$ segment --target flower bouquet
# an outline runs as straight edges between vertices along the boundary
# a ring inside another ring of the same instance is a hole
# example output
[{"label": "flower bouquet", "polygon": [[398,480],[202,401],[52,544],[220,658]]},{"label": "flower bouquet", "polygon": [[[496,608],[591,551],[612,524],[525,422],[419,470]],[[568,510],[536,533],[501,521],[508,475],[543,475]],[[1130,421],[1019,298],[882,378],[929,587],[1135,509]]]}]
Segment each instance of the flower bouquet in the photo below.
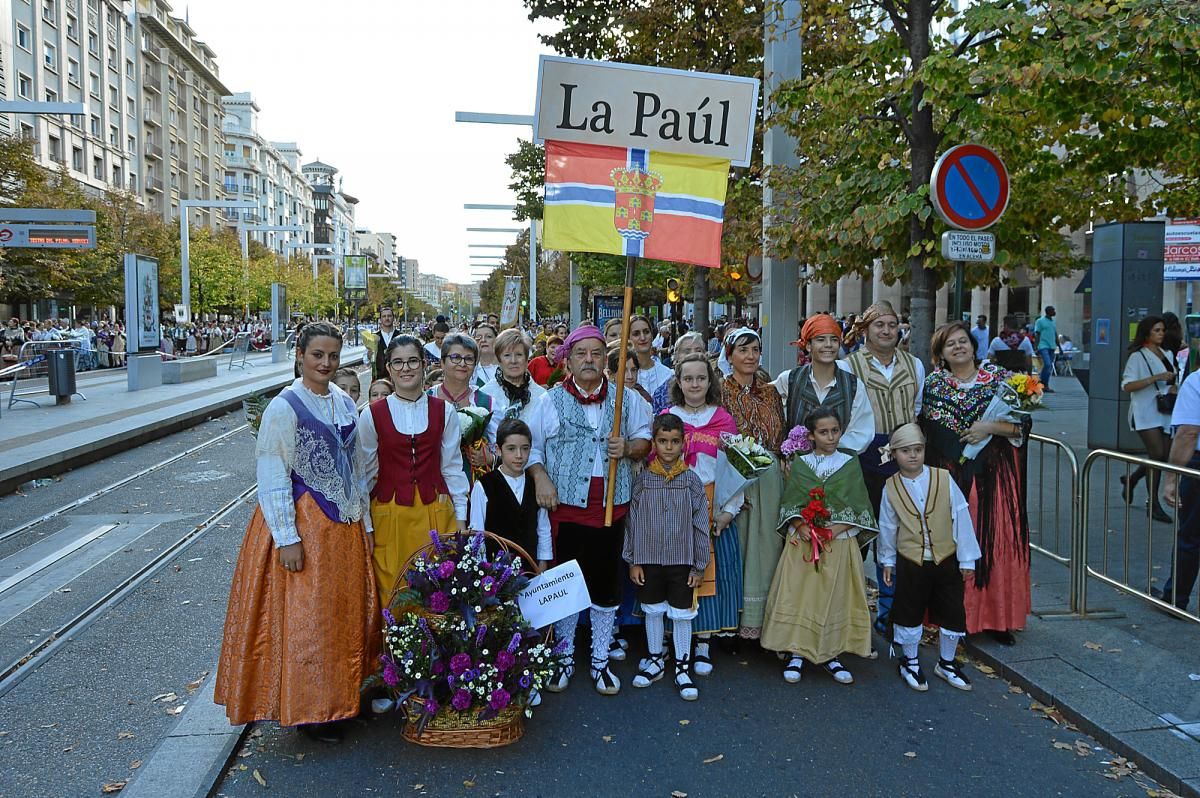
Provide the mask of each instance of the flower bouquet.
[{"label": "flower bouquet", "polygon": [[789,460],[800,454],[804,454],[812,450],[812,441],[809,437],[809,430],[804,425],[797,425],[791,429],[780,447],[781,455]]},{"label": "flower bouquet", "polygon": [[833,540],[833,532],[831,526],[831,515],[825,503],[825,494],[823,488],[817,487],[809,491],[809,502],[800,510],[800,518],[794,521],[788,539],[792,545],[800,545],[799,526],[806,525],[809,529],[809,542],[812,550],[804,558],[806,562],[812,562],[816,570],[820,569],[820,555]]},{"label": "flower bouquet", "polygon": [[723,432],[717,458],[716,479],[714,490],[714,506],[721,507],[756,481],[775,461],[772,455],[754,439],[746,435],[734,435]]},{"label": "flower bouquet", "polygon": [[[486,444],[486,431],[492,417],[492,413],[490,409],[471,405],[457,410],[461,434],[461,444],[463,448],[465,460],[468,451],[481,451]],[[477,467],[471,466],[473,478],[478,478],[492,469],[486,467]]]},{"label": "flower bouquet", "polygon": [[1016,392],[1020,405],[1019,409],[1023,411],[1031,411],[1042,407],[1044,387],[1037,375],[1031,374],[1017,373],[1009,376],[1004,382]]},{"label": "flower bouquet", "polygon": [[247,423],[251,431],[252,435],[257,436],[263,414],[269,401],[269,400],[257,393],[253,393],[243,400],[243,408]]},{"label": "flower bouquet", "polygon": [[[996,393],[990,401],[979,421],[986,422],[1000,421],[1022,425],[1029,416],[1029,412],[1023,409],[1021,398],[1014,386],[1007,381],[998,383]],[[965,445],[960,458],[960,463],[975,459],[991,440],[992,436],[988,435],[977,443]]]},{"label": "flower bouquet", "polygon": [[516,741],[523,732],[522,719],[531,716],[530,695],[547,684],[559,655],[522,617],[516,597],[528,584],[521,557],[504,550],[488,551],[484,532],[456,533],[442,537],[434,530],[431,544],[415,555],[384,611],[384,651],[380,658],[381,672],[367,680],[365,687],[382,684],[408,718],[404,737],[420,744],[459,747],[491,747]]}]

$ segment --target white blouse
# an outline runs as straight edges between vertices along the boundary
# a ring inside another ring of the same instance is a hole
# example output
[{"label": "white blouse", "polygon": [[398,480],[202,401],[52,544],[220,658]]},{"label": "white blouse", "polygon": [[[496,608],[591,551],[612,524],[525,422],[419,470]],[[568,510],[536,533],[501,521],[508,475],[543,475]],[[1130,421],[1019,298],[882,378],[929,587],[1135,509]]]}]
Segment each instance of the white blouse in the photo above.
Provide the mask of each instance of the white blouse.
[{"label": "white blouse", "polygon": [[495,378],[498,370],[498,364],[489,364],[477,363],[472,378],[473,387],[482,388]]},{"label": "white blouse", "polygon": [[[473,530],[486,530],[485,521],[487,513],[487,496],[481,480],[477,480],[472,489],[470,499],[470,521],[469,528]],[[547,509],[539,507],[537,518],[537,551],[534,555],[539,560],[554,560],[551,532],[551,527]],[[524,496],[526,477],[524,473],[518,477],[512,477],[502,469],[498,469],[511,489],[519,506]]]},{"label": "white blouse", "polygon": [[[982,555],[974,531],[967,500],[954,480],[949,478],[951,504],[952,532],[956,547],[956,555],[960,568],[974,569],[976,562]],[[895,566],[897,554],[898,515],[892,506],[885,489],[882,500],[879,519],[878,558],[880,566]],[[929,492],[930,472],[929,467],[923,467],[920,475],[912,479],[900,475],[903,484],[917,511],[924,513]],[[924,560],[933,560],[927,531],[924,541]]]},{"label": "white blouse", "polygon": [[652,367],[648,369],[639,369],[637,382],[642,387],[652,396],[659,387],[674,376],[674,371],[661,363],[658,359],[654,358]]},{"label": "white blouse", "polygon": [[[510,404],[509,400],[502,387],[495,378],[477,390],[491,398],[492,416],[486,431],[486,437],[489,443],[495,445],[497,431],[500,424],[506,417]],[[530,400],[521,411],[519,418],[529,424],[532,413],[532,409],[540,397],[546,393],[547,389],[530,379],[529,384]]]},{"label": "white blouse", "polygon": [[[467,500],[470,486],[463,466],[461,450],[461,430],[456,409],[451,403],[445,402],[445,423],[441,448],[441,473],[454,504],[457,520],[467,521]],[[428,424],[428,396],[423,392],[416,401],[405,400],[392,393],[385,399],[395,431],[405,435],[418,435],[426,431]],[[360,414],[358,432],[365,482],[369,491],[376,485],[379,469],[379,437],[375,428],[370,404]]]},{"label": "white blouse", "polygon": [[[843,431],[840,447],[862,454],[875,438],[875,424],[873,410],[866,390],[856,382],[847,428]],[[787,409],[789,380],[792,369],[787,369],[772,383],[780,394],[785,410]],[[810,371],[810,380],[818,399],[823,401],[835,381],[823,386],[818,385],[815,374]]]},{"label": "white blouse", "polygon": [[[696,464],[690,468],[700,479],[703,485],[707,486],[716,481],[717,458],[705,453],[696,453]],[[669,411],[686,423],[695,427],[700,427],[710,422],[718,407],[707,407],[695,413],[679,406],[672,406]],[[735,516],[739,513],[744,502],[744,493],[737,493],[719,510]]]},{"label": "white blouse", "polygon": [[[296,462],[297,420],[295,412],[286,399],[278,395],[269,403],[262,416],[255,446],[258,503],[277,548],[302,541],[296,526],[295,505],[293,499],[292,473]],[[316,417],[340,427],[355,424],[357,419],[346,407],[348,395],[331,382],[329,395],[319,396],[305,387],[301,378],[297,378],[290,386],[306,408]],[[347,490],[346,495],[361,498],[361,507],[338,507],[344,516],[352,519],[361,518],[368,533],[373,529],[369,515],[369,493],[363,471],[364,462],[360,436],[354,454],[353,473],[360,481],[355,491]]]},{"label": "white blouse", "polygon": [[[1129,423],[1133,430],[1142,430],[1156,428],[1171,429],[1171,415],[1160,413],[1157,408],[1156,399],[1157,394],[1168,392],[1169,384],[1162,382],[1155,382],[1130,393]],[[1156,374],[1168,370],[1168,366],[1163,360],[1148,349],[1143,347],[1129,355],[1122,375],[1121,388],[1131,383],[1147,379]]]}]

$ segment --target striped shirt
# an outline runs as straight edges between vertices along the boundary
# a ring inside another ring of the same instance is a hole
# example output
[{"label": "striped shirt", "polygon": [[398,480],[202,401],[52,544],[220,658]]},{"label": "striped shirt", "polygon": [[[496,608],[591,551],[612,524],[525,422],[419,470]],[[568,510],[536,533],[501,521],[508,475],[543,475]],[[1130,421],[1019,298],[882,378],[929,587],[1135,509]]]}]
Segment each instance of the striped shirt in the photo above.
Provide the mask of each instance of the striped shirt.
[{"label": "striped shirt", "polygon": [[625,540],[622,556],[627,563],[637,565],[690,565],[694,573],[702,573],[709,561],[709,512],[707,495],[699,477],[689,469],[668,482],[661,476],[644,469],[634,481],[626,524]]}]

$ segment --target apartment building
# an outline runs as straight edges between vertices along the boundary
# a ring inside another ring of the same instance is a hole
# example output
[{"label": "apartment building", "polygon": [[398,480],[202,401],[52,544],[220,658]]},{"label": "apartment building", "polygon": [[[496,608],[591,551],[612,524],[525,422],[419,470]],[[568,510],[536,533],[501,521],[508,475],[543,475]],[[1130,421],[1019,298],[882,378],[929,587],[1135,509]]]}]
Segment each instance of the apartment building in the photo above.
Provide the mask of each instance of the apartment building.
[{"label": "apartment building", "polygon": [[113,189],[140,190],[137,41],[131,3],[118,0],[5,0],[0,3],[0,92],[4,99],[43,102],[81,102],[85,108],[82,116],[0,114],[0,133],[19,134],[32,139],[38,163],[52,170],[64,169],[89,192],[97,194]]},{"label": "apartment building", "polygon": [[303,228],[301,232],[279,231],[249,231],[248,235],[282,256],[290,255],[285,246],[287,242],[312,242],[314,215],[313,192],[300,167],[301,152],[295,142],[271,143],[258,133],[258,116],[260,109],[249,92],[241,92],[222,98],[224,146],[223,190],[228,197],[254,201],[258,207],[253,209],[225,211],[224,218],[232,228],[240,221],[250,225],[282,227],[293,226]]},{"label": "apartment building", "polygon": [[388,232],[373,232],[367,229],[361,229],[356,232],[358,243],[358,253],[370,256],[374,262],[370,272],[377,274],[386,274],[394,278],[399,278],[399,258],[397,254],[397,241],[395,236]]},{"label": "apartment building", "polygon": [[445,297],[447,280],[439,275],[422,273],[418,271],[417,275],[415,292],[417,296],[440,311],[443,306],[443,301]]},{"label": "apartment building", "polygon": [[[186,21],[172,15],[172,5],[165,0],[136,0],[134,35],[139,47],[141,67],[141,126],[143,174],[142,193],[147,207],[167,220],[178,218],[182,200],[220,200],[228,198],[224,189],[224,147],[222,97],[231,94],[220,78],[215,52],[204,44]],[[223,210],[197,208],[192,210],[191,223],[220,227],[226,221]]]}]

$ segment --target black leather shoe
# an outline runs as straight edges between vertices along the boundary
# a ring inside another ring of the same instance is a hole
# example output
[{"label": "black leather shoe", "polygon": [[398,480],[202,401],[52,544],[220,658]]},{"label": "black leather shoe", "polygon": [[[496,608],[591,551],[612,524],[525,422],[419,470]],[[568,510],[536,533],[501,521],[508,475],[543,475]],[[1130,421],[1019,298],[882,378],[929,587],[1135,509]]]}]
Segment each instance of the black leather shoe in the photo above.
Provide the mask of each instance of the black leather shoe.
[{"label": "black leather shoe", "polygon": [[341,743],[344,738],[344,732],[341,724],[337,722],[315,724],[305,724],[298,727],[300,733],[311,740],[332,745]]},{"label": "black leather shoe", "polygon": [[1162,506],[1157,503],[1152,505],[1151,516],[1154,521],[1166,523],[1171,523],[1173,520],[1172,516],[1168,514]]},{"label": "black leather shoe", "polygon": [[1002,645],[1009,646],[1015,645],[1016,640],[1012,633],[1008,631],[993,631],[989,631],[989,634],[994,640]]}]

